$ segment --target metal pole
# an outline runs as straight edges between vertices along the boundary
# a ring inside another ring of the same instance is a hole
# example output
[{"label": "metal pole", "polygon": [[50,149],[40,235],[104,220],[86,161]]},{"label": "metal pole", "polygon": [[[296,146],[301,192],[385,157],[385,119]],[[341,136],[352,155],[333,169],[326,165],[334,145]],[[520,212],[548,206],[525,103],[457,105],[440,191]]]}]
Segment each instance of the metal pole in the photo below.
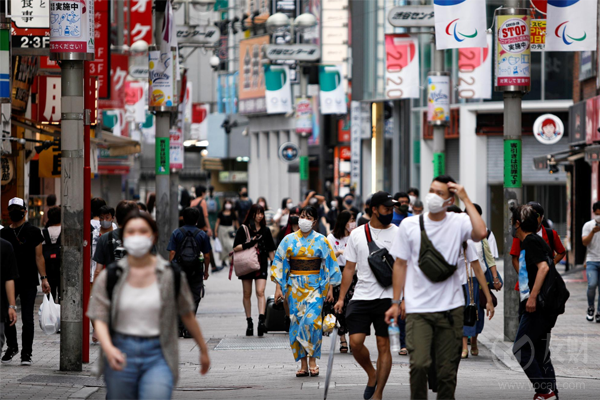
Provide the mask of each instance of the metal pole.
[{"label": "metal pole", "polygon": [[[125,17],[124,12],[124,4],[125,0],[116,1],[116,19],[117,23],[116,38],[116,43],[117,51],[122,53],[124,42],[124,21]],[[131,32],[129,35],[129,39],[131,42]]]},{"label": "metal pole", "polygon": [[[523,202],[523,192],[521,180],[522,112],[522,95],[529,90],[525,87],[514,86],[506,88],[503,93],[504,109],[504,131],[503,135],[504,141],[504,162],[505,166],[504,187],[504,289],[504,340],[509,341],[514,341],[518,327],[518,314],[519,292],[514,290],[518,277],[513,267],[510,252],[513,237],[510,233],[512,210]],[[507,15],[528,15],[528,1],[514,0],[505,0],[505,11]],[[512,175],[507,175],[508,170]]]},{"label": "metal pole", "polygon": [[83,212],[84,162],[83,151],[84,132],[83,125],[84,101],[83,80],[84,74],[83,61],[63,60],[61,64],[61,105],[62,109],[61,122],[61,144],[62,158],[61,162],[62,230],[62,255],[61,278],[62,295],[61,310],[60,365],[60,371],[82,371],[82,363],[83,281],[83,237],[84,223]]},{"label": "metal pole", "polygon": [[[433,125],[433,153],[434,173],[434,177],[445,174],[445,125]],[[432,64],[433,68],[431,73],[443,73],[444,69],[445,55],[444,50],[437,50],[435,43],[435,35],[432,41]]]},{"label": "metal pole", "polygon": [[179,171],[172,168],[170,178],[170,199],[173,199],[170,202],[170,233],[179,228],[179,188]]},{"label": "metal pole", "polygon": [[[300,136],[299,140],[300,142],[300,170],[299,168],[300,176],[300,201],[304,198],[308,192],[309,188],[309,161],[308,136]],[[303,67],[300,67],[300,84],[301,98],[305,98],[307,94],[307,82]]]},{"label": "metal pole", "polygon": [[84,283],[90,278],[91,258],[91,224],[86,222],[91,220],[91,189],[90,144],[91,122],[91,114],[94,107],[95,95],[95,91],[92,85],[90,74],[89,62],[84,62],[84,107],[85,111],[84,120],[84,174],[83,178],[84,182],[83,209],[83,251],[83,307],[84,313],[83,317],[82,346],[82,361],[89,364],[89,346],[90,324],[89,319],[86,314],[90,296],[90,285]]}]

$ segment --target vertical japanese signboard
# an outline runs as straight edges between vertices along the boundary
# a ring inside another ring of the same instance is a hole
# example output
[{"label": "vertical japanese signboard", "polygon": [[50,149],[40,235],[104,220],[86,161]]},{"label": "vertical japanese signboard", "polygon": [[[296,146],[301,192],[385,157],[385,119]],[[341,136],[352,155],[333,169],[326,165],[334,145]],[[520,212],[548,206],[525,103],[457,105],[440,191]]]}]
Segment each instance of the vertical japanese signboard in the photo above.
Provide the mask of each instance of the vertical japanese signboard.
[{"label": "vertical japanese signboard", "polygon": [[111,54],[110,57],[111,61],[110,66],[110,79],[108,83],[110,84],[110,96],[106,99],[99,98],[98,107],[102,109],[125,109],[126,87],[125,83],[128,71],[128,56],[123,54]]},{"label": "vertical japanese signboard", "polygon": [[498,10],[496,18],[497,35],[496,52],[496,78],[495,87],[497,91],[513,91],[518,90],[529,91],[531,83],[530,75],[531,71],[530,40],[530,31],[529,16],[525,15],[500,15],[503,10]]},{"label": "vertical japanese signboard", "polygon": [[155,171],[156,175],[168,175],[170,172],[170,149],[169,138],[157,137],[156,140],[156,155],[155,153],[156,161],[156,169]]},{"label": "vertical japanese signboard", "polygon": [[48,123],[56,123],[60,122],[61,116],[61,77],[39,76],[37,79],[38,102],[37,109],[37,114],[35,118],[37,122]]},{"label": "vertical japanese signboard", "polygon": [[531,51],[545,51],[546,29],[546,19],[535,19],[531,21],[530,33],[531,37]]},{"label": "vertical japanese signboard", "polygon": [[11,102],[13,111],[24,112],[26,111],[30,93],[31,86],[34,78],[37,72],[36,61],[36,57],[32,56],[15,56],[12,68],[12,77]]},{"label": "vertical japanese signboard", "polygon": [[522,188],[522,170],[521,166],[522,154],[522,144],[521,140],[504,140],[504,188]]},{"label": "vertical japanese signboard", "polygon": [[44,135],[42,137],[43,140],[53,140],[53,144],[51,148],[41,152],[39,156],[39,169],[38,173],[40,178],[48,178],[61,177],[61,146],[60,139]]},{"label": "vertical japanese signboard", "polygon": [[49,4],[48,0],[10,0],[11,12],[11,39],[13,55],[47,55],[50,44],[49,17]]},{"label": "vertical japanese signboard", "polygon": [[179,170],[183,169],[184,161],[183,133],[178,129],[171,129],[170,132],[169,149],[170,168]]},{"label": "vertical japanese signboard", "polygon": [[10,33],[8,29],[0,29],[0,103],[10,103],[10,85],[11,81],[10,72],[11,59],[10,54]]},{"label": "vertical japanese signboard", "polygon": [[351,187],[355,189],[355,193],[359,195],[361,191],[361,147],[362,143],[361,126],[361,103],[357,101],[351,101],[351,124],[350,128],[351,132],[351,144],[350,148],[351,158],[350,160],[351,164],[350,178],[351,182]]},{"label": "vertical japanese signboard", "polygon": [[107,100],[110,96],[110,91],[111,87],[109,74],[111,70],[110,43],[110,17],[109,2],[105,0],[95,2],[94,23],[95,53],[95,60],[90,62],[90,75],[94,76],[98,76],[98,84],[99,98]]},{"label": "vertical japanese signboard", "polygon": [[128,42],[130,46],[134,43],[140,40],[144,40],[148,44],[152,43],[152,0],[130,0],[129,4],[130,10],[130,27],[131,31],[128,35]]},{"label": "vertical japanese signboard", "polygon": [[434,169],[434,178],[445,174],[445,164],[446,166],[445,157],[445,153],[443,152],[437,152],[439,153],[434,153],[433,161]]},{"label": "vertical japanese signboard", "polygon": [[239,46],[239,60],[240,65],[239,72],[239,88],[238,92],[239,100],[239,113],[244,114],[262,113],[266,112],[265,88],[264,70],[262,65],[265,60],[264,55],[264,46],[269,45],[269,36],[265,35],[249,39],[241,40]]},{"label": "vertical japanese signboard", "polygon": [[94,0],[50,0],[50,53],[83,53],[94,54]]}]

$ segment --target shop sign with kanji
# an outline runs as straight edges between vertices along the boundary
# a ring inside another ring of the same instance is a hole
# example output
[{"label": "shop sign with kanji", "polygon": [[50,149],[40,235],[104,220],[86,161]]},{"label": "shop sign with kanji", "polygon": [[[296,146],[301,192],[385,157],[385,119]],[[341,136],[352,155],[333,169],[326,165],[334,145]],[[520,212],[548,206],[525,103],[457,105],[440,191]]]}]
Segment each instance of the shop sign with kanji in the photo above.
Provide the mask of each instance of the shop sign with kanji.
[{"label": "shop sign with kanji", "polygon": [[435,27],[434,13],[434,9],[432,5],[427,5],[425,6],[400,6],[392,8],[388,14],[388,22],[395,27]]}]

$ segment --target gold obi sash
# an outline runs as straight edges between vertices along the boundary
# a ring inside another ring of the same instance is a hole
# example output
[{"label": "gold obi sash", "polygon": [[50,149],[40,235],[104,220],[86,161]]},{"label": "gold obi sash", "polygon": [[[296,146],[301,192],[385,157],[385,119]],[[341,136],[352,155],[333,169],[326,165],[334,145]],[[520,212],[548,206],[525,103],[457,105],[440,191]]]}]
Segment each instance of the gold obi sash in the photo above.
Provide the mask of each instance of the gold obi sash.
[{"label": "gold obi sash", "polygon": [[304,275],[319,274],[320,272],[322,259],[319,257],[291,257],[290,260],[291,274],[300,275]]}]

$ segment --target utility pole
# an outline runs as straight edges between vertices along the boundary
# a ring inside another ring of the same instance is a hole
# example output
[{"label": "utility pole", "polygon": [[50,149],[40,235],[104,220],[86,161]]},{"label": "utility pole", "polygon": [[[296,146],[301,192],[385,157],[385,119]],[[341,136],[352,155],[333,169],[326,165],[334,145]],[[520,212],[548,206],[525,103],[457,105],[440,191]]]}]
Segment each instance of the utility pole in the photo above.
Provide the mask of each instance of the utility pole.
[{"label": "utility pole", "polygon": [[[300,199],[304,199],[309,190],[309,155],[308,136],[304,135],[299,135],[300,149],[299,165],[300,181]],[[307,79],[304,72],[304,68],[300,66],[299,70],[300,74],[300,98],[304,99],[307,95]]]},{"label": "utility pole", "polygon": [[[433,150],[434,178],[445,174],[445,128],[449,121],[436,119],[431,119],[434,117],[428,114],[428,121],[430,125],[433,125]],[[440,77],[449,77],[449,73],[444,71],[445,55],[444,50],[437,50],[435,42],[435,35],[432,36],[432,62],[433,70],[428,74],[428,78],[433,76]],[[427,84],[429,88],[431,85]]]},{"label": "utility pole", "polygon": [[[503,92],[504,110],[504,205],[503,209],[504,217],[504,340],[513,341],[516,335],[518,327],[518,316],[519,292],[512,289],[518,280],[518,276],[513,267],[510,252],[513,237],[510,232],[512,212],[523,200],[521,161],[522,161],[522,96],[530,90],[530,67],[529,18],[528,1],[516,0],[506,0],[505,7],[497,10],[495,19],[496,39],[496,51],[504,50],[507,54],[506,58],[496,56],[496,73],[495,90]],[[511,52],[518,56],[509,58],[523,61],[512,66],[510,76],[503,73],[506,69],[502,67],[503,59],[508,59]],[[512,32],[516,29],[501,29],[506,25],[511,28],[515,26],[526,28],[525,34],[518,37],[511,36],[505,32]],[[508,45],[516,42],[520,43],[520,48],[525,50],[515,51],[513,46]],[[527,45],[523,47],[525,41]]]}]

